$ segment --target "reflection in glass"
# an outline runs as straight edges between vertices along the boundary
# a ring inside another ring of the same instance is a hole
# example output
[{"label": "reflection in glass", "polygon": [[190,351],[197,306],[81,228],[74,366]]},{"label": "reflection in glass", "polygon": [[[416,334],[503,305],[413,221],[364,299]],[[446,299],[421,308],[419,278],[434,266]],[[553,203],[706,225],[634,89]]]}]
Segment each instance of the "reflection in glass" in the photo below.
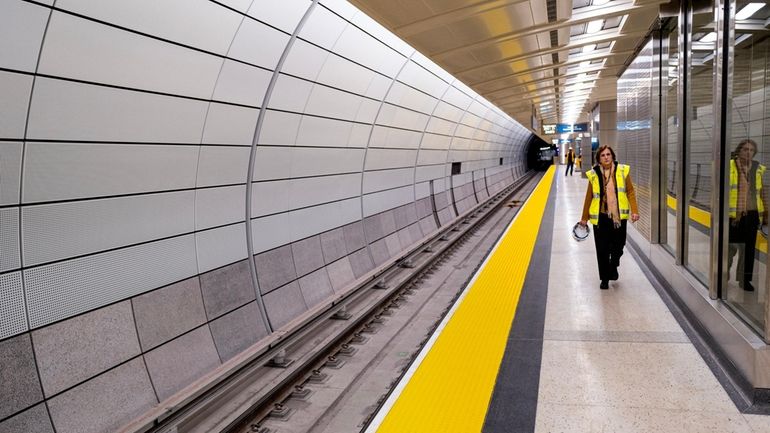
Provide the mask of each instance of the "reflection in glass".
[{"label": "reflection in glass", "polygon": [[663,244],[674,255],[676,246],[676,233],[677,189],[678,185],[677,173],[678,151],[678,127],[677,112],[679,81],[678,76],[678,33],[675,29],[668,37],[668,51],[667,80],[664,84],[666,93],[666,146],[664,159],[666,166],[662,168],[662,181],[665,193],[662,197],[661,209],[667,210],[662,212],[661,229],[666,231],[662,234]]},{"label": "reflection in glass", "polygon": [[713,60],[716,41],[711,35],[714,15],[712,7],[701,7],[692,12],[692,36],[690,93],[688,106],[690,139],[687,147],[686,190],[688,202],[688,243],[686,265],[695,276],[707,286],[710,266],[711,234],[711,224],[710,219],[712,187],[711,177],[712,169],[714,114],[713,106],[714,70]]},{"label": "reflection in glass", "polygon": [[[762,173],[768,164],[768,148],[770,131],[763,130],[770,120],[770,86],[767,77],[770,72],[770,40],[767,32],[750,34],[737,32],[732,76],[733,95],[731,117],[731,138],[727,145],[734,152],[731,164],[731,179],[727,179],[731,186],[730,207],[735,207],[735,211],[730,213],[728,256],[729,271],[727,289],[722,291],[722,298],[751,325],[764,335],[767,288],[767,272],[768,256],[767,239],[759,229],[767,217],[767,194],[764,190],[768,182],[767,175]],[[770,15],[770,6],[759,10],[752,18],[768,19]],[[738,2],[739,11],[747,2]]]}]

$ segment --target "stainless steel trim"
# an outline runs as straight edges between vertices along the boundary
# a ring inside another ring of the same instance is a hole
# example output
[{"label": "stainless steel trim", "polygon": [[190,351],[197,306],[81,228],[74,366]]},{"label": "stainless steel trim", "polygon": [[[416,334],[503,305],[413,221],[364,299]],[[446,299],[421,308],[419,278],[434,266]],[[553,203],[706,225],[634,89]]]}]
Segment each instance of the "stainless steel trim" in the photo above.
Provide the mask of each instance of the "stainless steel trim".
[{"label": "stainless steel trim", "polygon": [[688,6],[688,2],[682,2],[678,22],[678,78],[677,99],[678,138],[679,145],[677,153],[677,210],[676,225],[677,247],[675,251],[675,261],[677,265],[684,265],[687,251],[688,237],[686,228],[687,218],[687,206],[685,181],[686,177],[686,159],[687,155],[686,148],[689,141],[689,110],[687,110],[690,91],[689,77],[691,66],[691,61],[688,50],[692,26],[692,13]]}]

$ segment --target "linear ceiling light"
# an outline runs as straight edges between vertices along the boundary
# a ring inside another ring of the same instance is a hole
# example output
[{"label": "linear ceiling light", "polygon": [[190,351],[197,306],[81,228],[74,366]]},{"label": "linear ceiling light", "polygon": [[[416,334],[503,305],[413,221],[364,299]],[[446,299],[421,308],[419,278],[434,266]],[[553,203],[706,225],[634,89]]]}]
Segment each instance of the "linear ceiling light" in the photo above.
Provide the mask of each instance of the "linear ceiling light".
[{"label": "linear ceiling light", "polygon": [[601,6],[609,2],[611,0],[593,0],[592,5],[595,6]]},{"label": "linear ceiling light", "polygon": [[599,32],[602,28],[604,24],[604,20],[602,19],[598,19],[600,20],[596,20],[589,22],[586,28],[585,33],[587,34],[591,34]]},{"label": "linear ceiling light", "polygon": [[742,9],[736,13],[735,18],[737,20],[744,20],[749,18],[759,10],[764,7],[765,3],[749,3]]},{"label": "linear ceiling light", "polygon": [[596,44],[589,44],[584,46],[583,46],[581,51],[585,54],[586,53],[588,53],[592,51],[596,48]]},{"label": "linear ceiling light", "polygon": [[718,35],[714,32],[710,32],[704,36],[699,39],[699,42],[708,42],[708,43],[716,41]]}]

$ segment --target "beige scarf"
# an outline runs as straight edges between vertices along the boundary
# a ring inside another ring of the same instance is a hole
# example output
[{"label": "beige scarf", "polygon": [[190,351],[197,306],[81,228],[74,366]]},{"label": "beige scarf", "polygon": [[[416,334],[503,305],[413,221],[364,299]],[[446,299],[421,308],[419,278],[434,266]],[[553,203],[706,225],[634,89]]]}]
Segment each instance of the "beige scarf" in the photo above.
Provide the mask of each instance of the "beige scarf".
[{"label": "beige scarf", "polygon": [[605,197],[607,210],[613,222],[613,224],[616,228],[620,226],[620,221],[619,210],[615,188],[615,178],[612,167],[608,170],[602,169],[605,186]]}]

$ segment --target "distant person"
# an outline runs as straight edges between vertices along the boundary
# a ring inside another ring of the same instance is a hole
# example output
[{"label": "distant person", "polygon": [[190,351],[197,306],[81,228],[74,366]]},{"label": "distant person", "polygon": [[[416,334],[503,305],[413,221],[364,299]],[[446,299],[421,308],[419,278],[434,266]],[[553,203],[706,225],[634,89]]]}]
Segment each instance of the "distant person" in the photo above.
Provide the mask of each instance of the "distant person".
[{"label": "distant person", "polygon": [[566,166],[565,177],[568,173],[571,176],[573,172],[574,162],[575,158],[575,154],[571,146],[569,149],[566,155],[567,167]]},{"label": "distant person", "polygon": [[634,187],[630,175],[630,166],[618,163],[613,149],[609,146],[604,145],[599,147],[596,154],[597,164],[590,170],[586,172],[589,182],[584,203],[580,224],[585,226],[589,220],[593,225],[600,280],[600,289],[605,290],[609,288],[608,280],[615,280],[619,278],[618,270],[620,257],[622,256],[626,240],[626,228],[629,217],[633,223],[639,219]]},{"label": "distant person", "polygon": [[582,170],[582,159],[581,155],[577,155],[575,158],[575,166],[578,168],[576,169]]},{"label": "distant person", "polygon": [[738,259],[736,279],[745,291],[754,291],[752,284],[757,231],[761,224],[768,222],[768,214],[766,196],[763,186],[763,176],[767,168],[753,159],[757,152],[757,143],[750,139],[745,139],[738,144],[730,163],[729,219],[728,269],[731,268],[734,255],[738,252]]}]

